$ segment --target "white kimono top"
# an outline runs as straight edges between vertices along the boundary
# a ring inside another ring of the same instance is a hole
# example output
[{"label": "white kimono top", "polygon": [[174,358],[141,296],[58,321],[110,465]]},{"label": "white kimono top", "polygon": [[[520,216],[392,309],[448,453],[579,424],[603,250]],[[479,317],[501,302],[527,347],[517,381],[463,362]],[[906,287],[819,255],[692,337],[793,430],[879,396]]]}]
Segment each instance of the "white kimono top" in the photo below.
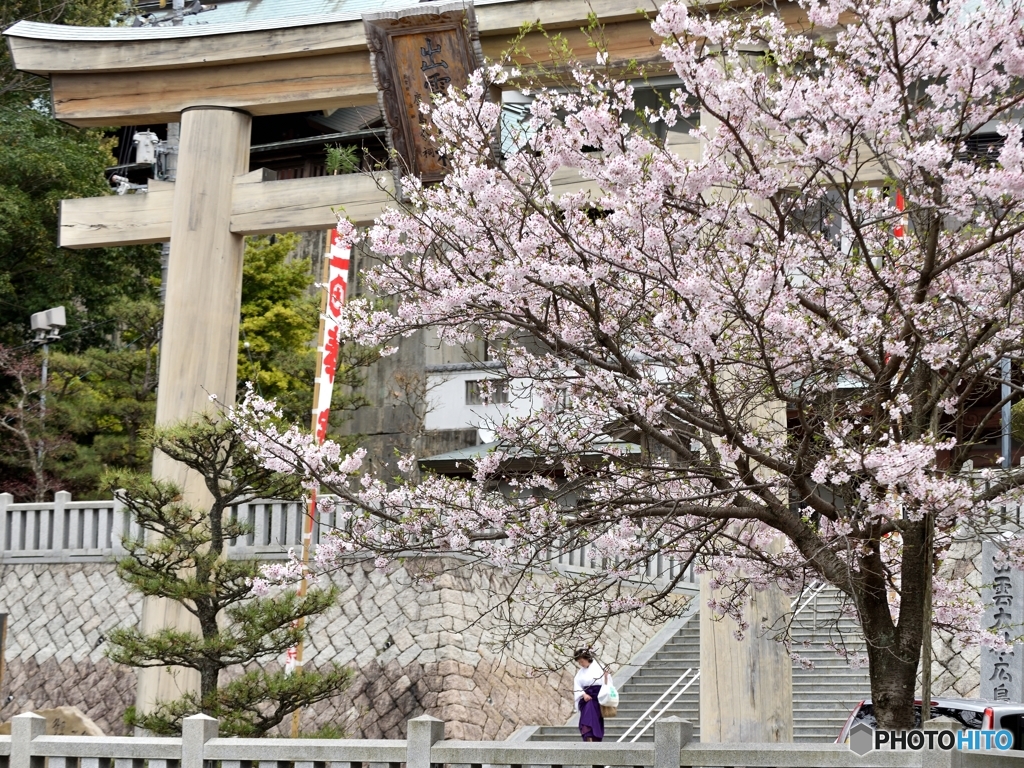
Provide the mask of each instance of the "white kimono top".
[{"label": "white kimono top", "polygon": [[603,683],[604,673],[604,669],[597,660],[591,662],[589,666],[585,668],[580,668],[576,673],[574,681],[574,710],[578,712],[580,699],[582,698],[585,688],[595,685]]}]

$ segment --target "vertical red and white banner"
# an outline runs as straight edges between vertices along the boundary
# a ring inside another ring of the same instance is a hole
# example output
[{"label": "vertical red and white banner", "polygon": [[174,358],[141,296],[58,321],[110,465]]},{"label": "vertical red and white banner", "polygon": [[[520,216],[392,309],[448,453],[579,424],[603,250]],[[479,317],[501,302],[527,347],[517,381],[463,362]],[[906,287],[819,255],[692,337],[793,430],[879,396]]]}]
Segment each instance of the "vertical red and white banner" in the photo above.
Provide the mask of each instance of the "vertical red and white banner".
[{"label": "vertical red and white banner", "polygon": [[346,298],[351,251],[350,245],[343,242],[337,229],[331,231],[330,246],[327,256],[326,284],[325,288],[326,296],[322,311],[323,325],[318,352],[319,365],[315,382],[315,400],[313,414],[313,427],[316,443],[322,443],[327,432],[333,388],[339,360],[340,343],[339,338],[341,311]]},{"label": "vertical red and white banner", "polygon": [[[331,231],[323,274],[323,292],[321,302],[321,315],[318,337],[318,348],[311,427],[316,444],[322,444],[327,434],[333,390],[339,362],[340,348],[340,316],[347,294],[351,249],[351,245],[337,228]],[[302,551],[303,575],[297,592],[300,597],[305,596],[307,589],[306,570],[311,552],[314,524],[317,512],[317,488],[311,491],[309,508],[303,524]],[[301,637],[298,644],[286,652],[285,672],[301,674],[303,662],[303,643]],[[296,709],[293,713],[291,734],[294,739],[299,736],[301,711]],[[298,629],[304,628],[304,618],[298,621]]]}]

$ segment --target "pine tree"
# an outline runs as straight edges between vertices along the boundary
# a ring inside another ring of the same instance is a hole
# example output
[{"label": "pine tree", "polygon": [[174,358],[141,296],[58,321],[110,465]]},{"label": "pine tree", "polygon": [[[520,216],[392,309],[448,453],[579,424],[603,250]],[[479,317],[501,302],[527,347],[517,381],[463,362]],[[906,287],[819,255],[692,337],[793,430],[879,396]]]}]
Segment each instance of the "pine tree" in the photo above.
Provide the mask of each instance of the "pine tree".
[{"label": "pine tree", "polygon": [[290,591],[261,598],[251,594],[252,579],[260,574],[258,560],[227,558],[227,543],[249,532],[246,525],[230,517],[231,506],[255,499],[295,497],[299,491],[292,480],[264,469],[245,454],[240,437],[225,423],[208,416],[184,425],[154,431],[151,446],[199,474],[212,500],[207,508],[184,503],[179,487],[131,472],[112,473],[106,479],[144,532],[143,540],[125,540],[128,554],[117,562],[118,573],[138,594],[175,600],[197,619],[198,632],[167,628],[146,636],[136,627],[119,628],[109,635],[108,658],[131,667],[184,667],[199,672],[200,691],[160,705],[147,715],[129,709],[125,722],[162,736],[180,733],[182,719],[199,711],[219,719],[222,735],[264,736],[293,712],[341,693],[349,684],[352,671],[334,663],[293,675],[266,669],[266,664],[308,635],[308,626],[297,628],[298,619],[320,615],[336,602],[336,588],[311,588],[301,597]]}]

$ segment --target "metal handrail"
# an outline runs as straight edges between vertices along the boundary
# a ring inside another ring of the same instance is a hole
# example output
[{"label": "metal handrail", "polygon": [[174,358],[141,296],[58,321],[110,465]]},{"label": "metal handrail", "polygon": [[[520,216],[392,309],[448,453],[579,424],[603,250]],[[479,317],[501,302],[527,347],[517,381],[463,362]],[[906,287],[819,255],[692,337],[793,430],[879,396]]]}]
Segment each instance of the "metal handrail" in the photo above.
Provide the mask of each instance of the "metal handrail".
[{"label": "metal handrail", "polygon": [[[799,608],[794,611],[792,618],[793,621],[805,607],[823,591],[829,586],[829,582],[819,582],[816,587],[813,584],[811,588],[811,593]],[[802,595],[798,595],[791,604],[791,607],[797,603]]]},{"label": "metal handrail", "polygon": [[[659,696],[659,698],[617,739],[618,743],[622,741],[651,713],[660,703],[667,696],[689,675],[694,671],[693,668],[689,668]],[[651,724],[661,716],[678,698],[682,693],[686,691],[699,676],[699,668],[691,680],[686,685],[662,710],[645,725],[638,735],[630,741],[635,742]]]},{"label": "metal handrail", "polygon": [[[679,698],[682,695],[699,679],[700,675],[699,667],[694,673],[692,678],[678,691],[675,694],[670,701],[661,708],[656,715],[652,716],[639,732],[629,741],[634,744],[646,731],[652,725],[659,720],[664,714]],[[618,740],[622,741],[626,734]],[[688,669],[684,676],[690,672]],[[630,730],[636,725],[635,723]]]}]

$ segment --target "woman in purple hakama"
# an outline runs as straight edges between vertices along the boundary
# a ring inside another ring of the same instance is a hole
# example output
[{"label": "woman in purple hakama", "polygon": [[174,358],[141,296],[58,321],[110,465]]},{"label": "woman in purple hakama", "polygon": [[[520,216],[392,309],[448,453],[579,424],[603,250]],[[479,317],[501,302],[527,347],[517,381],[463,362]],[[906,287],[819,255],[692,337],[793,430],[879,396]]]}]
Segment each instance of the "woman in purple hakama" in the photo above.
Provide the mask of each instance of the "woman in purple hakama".
[{"label": "woman in purple hakama", "polygon": [[580,649],[574,654],[574,659],[580,668],[576,674],[574,682],[574,695],[575,707],[580,713],[579,726],[583,742],[601,742],[604,735],[604,721],[598,699],[598,695],[606,671],[594,658],[588,649]]}]

